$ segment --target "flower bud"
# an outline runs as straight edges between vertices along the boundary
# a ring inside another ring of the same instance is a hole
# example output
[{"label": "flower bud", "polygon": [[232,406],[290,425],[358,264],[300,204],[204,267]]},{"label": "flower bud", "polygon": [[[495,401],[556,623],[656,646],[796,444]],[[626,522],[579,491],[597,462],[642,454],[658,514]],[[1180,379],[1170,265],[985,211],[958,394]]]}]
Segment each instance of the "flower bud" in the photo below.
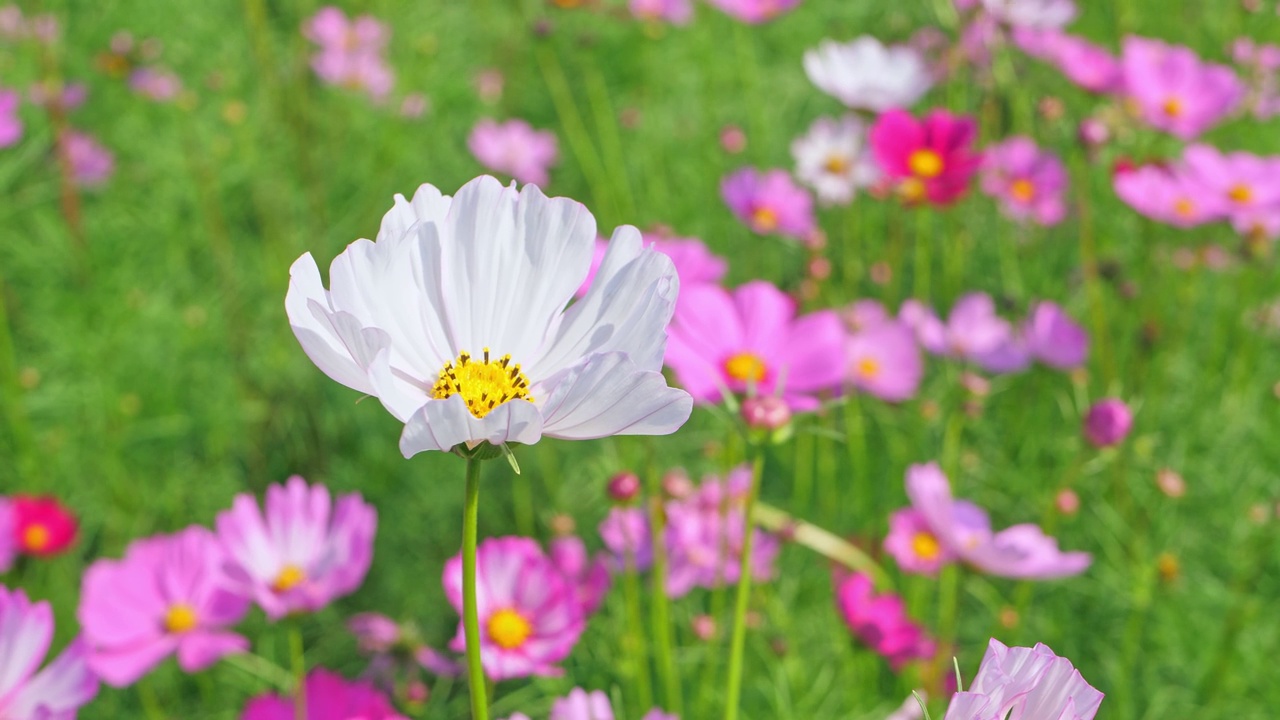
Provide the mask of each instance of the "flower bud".
[{"label": "flower bud", "polygon": [[608,495],[617,503],[629,503],[637,497],[641,489],[641,481],[636,474],[629,472],[620,472],[611,477],[608,483]]},{"label": "flower bud", "polygon": [[745,398],[741,407],[741,417],[751,429],[773,431],[784,427],[791,421],[791,411],[784,400],[776,396],[769,395]]},{"label": "flower bud", "polygon": [[1131,412],[1124,402],[1115,398],[1108,398],[1099,401],[1092,406],[1084,419],[1083,432],[1090,443],[1097,447],[1109,447],[1120,443],[1126,438],[1132,428],[1133,418]]}]

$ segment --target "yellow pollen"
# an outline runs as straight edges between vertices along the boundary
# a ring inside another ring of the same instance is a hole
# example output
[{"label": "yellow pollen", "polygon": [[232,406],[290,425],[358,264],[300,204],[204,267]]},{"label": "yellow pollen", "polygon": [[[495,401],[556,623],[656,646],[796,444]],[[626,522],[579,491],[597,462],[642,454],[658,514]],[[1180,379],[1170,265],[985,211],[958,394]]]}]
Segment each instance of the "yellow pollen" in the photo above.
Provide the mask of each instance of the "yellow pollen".
[{"label": "yellow pollen", "polygon": [[778,225],[778,220],[777,213],[768,207],[758,207],[751,214],[751,220],[753,225],[759,230],[767,232],[776,229]]},{"label": "yellow pollen", "polygon": [[198,625],[198,617],[195,611],[191,606],[184,603],[179,603],[170,607],[164,618],[164,629],[171,634],[181,634],[192,630]]},{"label": "yellow pollen", "polygon": [[1036,195],[1036,187],[1030,180],[1024,178],[1014,181],[1010,186],[1010,193],[1014,199],[1020,202],[1025,203],[1032,201]]},{"label": "yellow pollen", "polygon": [[1180,117],[1183,113],[1183,103],[1177,97],[1172,97],[1163,102],[1162,109],[1164,114],[1172,118]]},{"label": "yellow pollen", "polygon": [[920,558],[926,560],[933,560],[939,557],[941,548],[935,536],[927,532],[916,532],[912,538],[911,548],[914,553]]},{"label": "yellow pollen", "polygon": [[1234,202],[1242,204],[1249,203],[1252,199],[1253,194],[1251,189],[1248,185],[1242,184],[1238,184],[1231,188],[1227,196]]},{"label": "yellow pollen", "polygon": [[901,181],[898,187],[898,191],[904,202],[913,204],[924,200],[926,196],[926,188],[924,184],[920,179],[912,177]]},{"label": "yellow pollen", "polygon": [[859,376],[869,379],[877,377],[880,373],[881,368],[879,362],[873,358],[863,358],[856,363],[856,370]]},{"label": "yellow pollen", "polygon": [[823,166],[825,171],[832,174],[841,175],[845,174],[849,169],[849,164],[846,159],[838,155],[830,155],[827,159]]},{"label": "yellow pollen", "polygon": [[758,383],[764,380],[767,370],[767,366],[759,356],[750,352],[740,352],[727,359],[724,364],[724,369],[731,379],[741,382],[753,382]]},{"label": "yellow pollen", "polygon": [[44,525],[38,524],[33,524],[25,529],[22,535],[22,545],[23,549],[29,552],[39,552],[47,548],[51,538],[50,532]]},{"label": "yellow pollen", "polygon": [[942,157],[935,151],[928,149],[920,149],[913,152],[908,159],[908,168],[913,175],[926,179],[935,178],[943,172],[944,164]]},{"label": "yellow pollen", "polygon": [[483,418],[496,407],[510,400],[520,399],[532,402],[533,398],[528,395],[529,383],[519,364],[512,364],[510,355],[505,355],[495,360],[491,360],[489,348],[483,348],[483,360],[473,359],[465,350],[453,361],[447,362],[440,372],[431,392],[431,398],[446,399],[455,395],[462,395],[473,417]]},{"label": "yellow pollen", "polygon": [[306,575],[305,571],[295,565],[285,565],[281,570],[274,581],[271,586],[272,590],[278,593],[284,593],[294,588],[306,580]]},{"label": "yellow pollen", "polygon": [[1173,208],[1176,215],[1185,218],[1189,218],[1193,216],[1195,212],[1195,205],[1189,198],[1180,198],[1174,203]]},{"label": "yellow pollen", "polygon": [[510,609],[502,609],[490,616],[487,625],[488,634],[491,640],[500,647],[507,650],[519,648],[527,641],[533,630],[531,623],[520,612]]}]

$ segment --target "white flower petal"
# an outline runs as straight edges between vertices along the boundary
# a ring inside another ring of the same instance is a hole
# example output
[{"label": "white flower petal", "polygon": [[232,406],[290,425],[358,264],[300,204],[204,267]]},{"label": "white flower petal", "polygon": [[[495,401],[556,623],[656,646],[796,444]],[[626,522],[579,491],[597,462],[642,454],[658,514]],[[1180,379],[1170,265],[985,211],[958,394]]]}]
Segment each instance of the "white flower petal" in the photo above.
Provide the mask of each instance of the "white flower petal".
[{"label": "white flower petal", "polygon": [[389,412],[402,422],[407,422],[410,417],[430,399],[430,388],[424,382],[393,369],[390,364],[391,353],[387,350],[379,353],[369,365],[367,376],[373,390],[370,394],[375,395]]},{"label": "white flower petal", "polygon": [[625,353],[612,352],[593,356],[547,383],[552,389],[542,408],[544,435],[568,439],[590,439],[622,434],[641,435],[659,435],[673,433],[689,418],[693,399],[684,391],[667,387],[665,379],[659,372],[641,370]]},{"label": "white flower petal", "polygon": [[431,184],[423,184],[416,192],[411,202],[406,200],[402,194],[395,194],[393,208],[384,215],[377,238],[379,244],[385,240],[394,240],[403,237],[420,222],[442,223],[447,214],[451,203],[451,198],[443,194]]},{"label": "white flower petal", "polygon": [[455,395],[445,400],[429,400],[406,423],[400,442],[401,452],[407,459],[420,452],[430,450],[448,451],[459,444],[486,441],[494,445],[510,442],[533,445],[541,438],[542,420],[537,408],[531,403],[523,400],[511,400],[497,407],[482,418],[477,418],[470,413],[462,396]]},{"label": "white flower petal", "polygon": [[308,357],[326,374],[337,382],[363,393],[374,393],[364,371],[373,357],[391,342],[386,334],[375,328],[364,328],[359,320],[347,313],[334,312],[331,306],[328,292],[323,288],[316,263],[310,253],[306,253],[292,265],[290,286],[286,298],[286,311],[295,334]]}]

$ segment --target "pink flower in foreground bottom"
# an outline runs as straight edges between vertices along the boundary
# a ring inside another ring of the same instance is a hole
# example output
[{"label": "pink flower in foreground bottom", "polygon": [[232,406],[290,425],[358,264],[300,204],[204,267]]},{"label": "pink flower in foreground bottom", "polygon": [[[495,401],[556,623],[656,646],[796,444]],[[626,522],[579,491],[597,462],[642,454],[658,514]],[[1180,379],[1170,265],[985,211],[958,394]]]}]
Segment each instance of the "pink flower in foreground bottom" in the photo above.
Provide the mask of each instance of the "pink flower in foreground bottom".
[{"label": "pink flower in foreground bottom", "polygon": [[91,652],[89,664],[102,680],[114,686],[128,686],[146,674],[167,656],[176,653],[180,667],[187,673],[205,669],[227,654],[243,652],[250,646],[247,639],[226,629],[240,620],[248,609],[249,601],[228,591],[222,569],[227,557],[212,532],[200,527],[192,527],[173,535],[157,536],[130,544],[122,560],[97,560],[85,573],[78,616]]},{"label": "pink flower in foreground bottom", "polygon": [[544,186],[549,182],[549,168],[558,162],[558,144],[553,132],[536,130],[524,120],[515,119],[500,123],[489,119],[484,119],[477,123],[468,137],[467,146],[478,161],[489,170],[510,176],[520,182]]},{"label": "pink flower in foreground bottom", "polygon": [[777,234],[799,240],[806,240],[816,228],[812,199],[807,191],[795,183],[786,171],[777,169],[762,172],[752,168],[743,168],[724,178],[721,184],[722,197],[733,213],[754,232],[764,235]]},{"label": "pink flower in foreground bottom", "polygon": [[895,672],[911,661],[931,658],[937,649],[935,643],[927,637],[923,629],[908,617],[903,599],[893,594],[876,595],[871,578],[862,574],[853,574],[842,581],[837,590],[837,603],[850,630],[872,649],[886,658]]},{"label": "pink flower in foreground bottom", "polygon": [[[309,673],[305,681],[305,700],[307,709],[306,720],[406,720],[378,690],[367,682],[350,682],[338,675],[322,668],[317,668]],[[239,720],[296,720],[294,698],[268,694],[251,700]]]},{"label": "pink flower in foreground bottom", "polygon": [[1033,648],[1009,647],[992,638],[980,667],[968,690],[954,694],[943,720],[1093,720],[1104,697],[1102,693],[1090,686],[1067,658],[1057,656],[1046,645],[1038,644]]},{"label": "pink flower in foreground bottom", "polygon": [[217,516],[218,537],[230,556],[227,571],[230,582],[239,593],[254,599],[273,620],[295,612],[312,612],[359,588],[371,564],[377,519],[375,509],[353,493],[332,502],[328,491],[322,484],[309,487],[303,478],[293,475],[285,485],[273,485],[267,489],[265,518],[252,494],[237,495],[231,509]]},{"label": "pink flower in foreground bottom", "polygon": [[37,672],[54,636],[54,618],[49,602],[31,603],[23,591],[7,589],[0,585],[0,718],[19,720],[69,720],[75,717],[77,709],[86,704],[97,695],[99,688],[98,678],[88,669],[87,650],[83,639],[76,639],[51,663],[41,671]]}]

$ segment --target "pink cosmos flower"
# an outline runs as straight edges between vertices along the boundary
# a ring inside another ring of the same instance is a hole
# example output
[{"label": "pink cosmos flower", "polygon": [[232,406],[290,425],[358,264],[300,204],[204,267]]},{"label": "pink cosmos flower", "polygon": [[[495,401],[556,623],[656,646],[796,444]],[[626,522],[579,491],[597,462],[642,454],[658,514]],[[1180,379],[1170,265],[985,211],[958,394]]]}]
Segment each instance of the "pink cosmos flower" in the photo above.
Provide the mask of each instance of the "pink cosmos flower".
[{"label": "pink cosmos flower", "polygon": [[906,324],[892,320],[886,320],[849,336],[846,350],[848,361],[849,379],[854,387],[886,401],[899,402],[907,400],[914,396],[922,380],[924,367],[920,351],[912,331]]},{"label": "pink cosmos flower", "polygon": [[935,462],[924,465],[913,465],[907,470],[906,487],[912,506],[924,517],[939,546],[982,572],[998,576],[1023,579],[1052,579],[1079,574],[1090,566],[1092,559],[1089,553],[1060,551],[1056,540],[1044,534],[1040,527],[1030,524],[1015,525],[999,532],[992,532],[988,515],[974,504],[952,499],[949,481]]},{"label": "pink cosmos flower", "polygon": [[1201,188],[1204,193],[1216,199],[1216,203],[1233,219],[1254,217],[1263,213],[1280,211],[1280,158],[1259,156],[1245,152],[1223,153],[1212,146],[1197,144],[1186,147],[1182,160],[1182,170],[1192,185]]},{"label": "pink cosmos flower", "polygon": [[524,120],[514,119],[500,123],[490,119],[483,119],[477,123],[468,137],[467,146],[480,164],[493,171],[511,176],[519,182],[545,186],[549,181],[549,168],[558,163],[558,144],[553,132],[536,130]]},{"label": "pink cosmos flower", "polygon": [[665,361],[697,403],[720,403],[724,393],[780,394],[795,411],[813,410],[819,405],[818,394],[838,391],[847,369],[844,331],[838,315],[832,311],[820,311],[796,318],[796,303],[775,286],[763,281],[753,281],[731,292],[718,286],[706,284],[681,289],[687,301],[679,303],[670,328]]},{"label": "pink cosmos flower", "polygon": [[1280,238],[1280,205],[1272,208],[1258,209],[1253,211],[1237,213],[1232,216],[1231,221],[1233,227],[1240,235],[1250,238],[1269,240]]},{"label": "pink cosmos flower", "polygon": [[955,561],[956,556],[950,549],[941,545],[931,529],[925,516],[913,508],[905,508],[894,512],[889,519],[889,532],[884,542],[884,550],[892,556],[903,571],[910,573],[935,576],[940,568]]},{"label": "pink cosmos flower", "polygon": [[21,98],[19,92],[7,90],[0,90],[0,148],[8,147],[18,142],[23,134],[23,125],[17,113]]},{"label": "pink cosmos flower", "polygon": [[807,191],[796,184],[786,171],[778,169],[762,172],[752,168],[742,168],[723,179],[721,186],[722,197],[733,213],[754,232],[761,234],[777,234],[805,241],[816,227],[812,199]]},{"label": "pink cosmos flower", "polygon": [[1049,59],[1069,80],[1085,90],[1097,93],[1107,93],[1121,90],[1123,86],[1123,75],[1119,60],[1109,51],[1082,38],[1066,34],[1059,33],[1049,41],[1050,55]]},{"label": "pink cosmos flower", "polygon": [[869,187],[878,180],[880,173],[866,147],[866,130],[862,121],[854,115],[847,115],[839,120],[825,117],[816,120],[805,135],[795,140],[790,147],[796,164],[796,174],[800,181],[814,189],[820,202],[826,205],[850,203],[858,189]]},{"label": "pink cosmos flower", "polygon": [[992,638],[979,669],[968,690],[954,694],[943,720],[1039,720],[1047,718],[1058,720],[1093,720],[1103,699],[1103,694],[1089,685],[1068,659],[1057,656],[1046,645],[1038,644],[1033,648],[1018,647],[1010,648]]},{"label": "pink cosmos flower", "polygon": [[131,89],[139,95],[158,102],[165,102],[175,99],[182,90],[182,83],[176,74],[163,68],[151,67],[141,67],[131,73],[128,81]]},{"label": "pink cosmos flower", "polygon": [[1041,225],[1050,226],[1060,223],[1066,215],[1066,193],[1068,185],[1068,175],[1063,161],[1050,151],[1041,149],[1029,137],[1015,136],[985,150],[981,187],[984,193],[1001,201],[1001,207],[1007,215],[1018,220],[1031,220]]},{"label": "pink cosmos flower", "polygon": [[590,557],[582,540],[576,536],[555,538],[549,544],[549,555],[552,562],[559,570],[572,587],[575,596],[581,608],[582,615],[587,616],[594,612],[599,606],[610,587],[612,581],[607,558],[604,554],[597,554],[595,558]]},{"label": "pink cosmos flower", "polygon": [[[711,589],[739,582],[745,523],[743,508],[750,485],[750,468],[744,464],[733,469],[724,480],[709,475],[692,496],[682,501],[673,501],[666,504],[667,524],[665,540],[669,562],[667,592],[672,597],[681,597],[696,587]],[[757,528],[754,532],[750,565],[752,576],[757,582],[767,581],[774,576],[774,563],[781,546],[776,537]]]},{"label": "pink cosmos flower", "polygon": [[[644,244],[671,258],[682,288],[703,283],[718,283],[727,272],[727,263],[725,259],[711,252],[702,241],[696,238],[680,238],[661,233],[645,232],[642,236]],[[608,251],[608,242],[602,238],[596,240],[590,269],[586,278],[574,295],[579,298],[585,296]],[[681,300],[677,296],[677,305]]]},{"label": "pink cosmos flower", "polygon": [[1124,39],[1121,60],[1126,91],[1148,124],[1185,140],[1193,139],[1223,119],[1237,108],[1244,95],[1244,87],[1230,67],[1202,62],[1190,48],[1169,45],[1157,40],[1130,36]]},{"label": "pink cosmos flower", "polygon": [[870,132],[871,145],[881,169],[889,179],[896,181],[904,200],[910,203],[928,202],[942,206],[956,201],[966,192],[970,180],[981,165],[981,157],[973,148],[977,130],[976,123],[971,118],[954,116],[945,110],[933,110],[922,121],[901,110],[890,110],[879,117]]},{"label": "pink cosmos flower", "polygon": [[341,10],[331,5],[322,8],[304,24],[302,32],[305,37],[320,46],[320,50],[312,56],[311,67],[320,79],[328,84],[362,90],[375,100],[385,98],[394,83],[394,73],[387,64],[383,55],[390,33],[387,26],[372,16],[364,15],[349,20]]},{"label": "pink cosmos flower", "polygon": [[0,585],[0,717],[18,720],[71,720],[76,716],[77,710],[95,697],[99,689],[98,679],[88,667],[86,646],[83,639],[77,638],[55,659],[41,671],[37,672],[50,646],[54,633],[54,619],[50,604],[45,601],[31,603],[22,590],[10,590]]},{"label": "pink cosmos flower", "polygon": [[[370,682],[348,681],[341,676],[322,668],[316,668],[307,675],[304,686],[308,720],[334,720],[350,718],[357,720],[408,720],[395,710],[394,706]],[[272,694],[266,694],[250,700],[239,720],[294,720],[296,708],[294,698]]]},{"label": "pink cosmos flower", "polygon": [[16,521],[12,507],[12,502],[7,498],[0,496],[0,574],[8,571],[17,557],[19,548],[17,540]]},{"label": "pink cosmos flower", "polygon": [[856,333],[890,321],[893,319],[883,304],[876,300],[862,299],[853,302],[842,311],[841,316],[850,331]]},{"label": "pink cosmos flower", "polygon": [[552,705],[549,720],[614,720],[614,715],[608,695],[601,691],[586,691],[581,688],[574,688],[567,696],[557,699]]},{"label": "pink cosmos flower", "polygon": [[1022,327],[1022,332],[1029,354],[1037,360],[1055,369],[1070,369],[1082,366],[1087,358],[1089,347],[1089,336],[1086,330],[1077,323],[1058,305],[1049,301],[1041,301],[1034,306]]},{"label": "pink cosmos flower", "polygon": [[[481,654],[486,675],[495,681],[532,675],[555,676],[563,672],[554,665],[566,658],[578,641],[585,623],[574,589],[534,540],[518,537],[501,537],[484,540],[477,549],[477,603],[481,633]],[[459,554],[448,561],[443,576],[446,595],[457,611],[462,612],[462,559]],[[466,648],[462,622],[450,647],[459,653]]]},{"label": "pink cosmos flower", "polygon": [[629,561],[636,569],[642,571],[650,567],[653,561],[653,551],[649,518],[644,509],[633,507],[618,507],[614,506],[598,528],[602,540],[613,556],[613,567],[617,570],[622,570]]},{"label": "pink cosmos flower", "polygon": [[628,6],[633,16],[639,19],[654,21],[662,20],[678,25],[687,25],[693,17],[693,8],[690,0],[629,0]]},{"label": "pink cosmos flower", "polygon": [[371,612],[365,612],[351,617],[347,622],[347,628],[356,638],[359,649],[366,653],[386,653],[402,641],[404,635],[398,623],[387,616]]},{"label": "pink cosmos flower", "polygon": [[1190,176],[1185,173],[1154,165],[1149,165],[1116,173],[1113,178],[1113,186],[1119,198],[1140,214],[1158,222],[1182,228],[1189,228],[1221,219],[1225,213],[1220,198],[1204,192]]},{"label": "pink cosmos flower", "polygon": [[846,623],[854,634],[872,649],[886,658],[894,670],[898,671],[909,662],[931,658],[936,651],[936,646],[923,629],[908,617],[903,599],[893,594],[876,595],[872,581],[868,576],[858,573],[849,576],[840,582],[836,595],[837,603]]},{"label": "pink cosmos flower", "polygon": [[1077,10],[1074,0],[982,0],[983,6],[991,15],[1012,26],[1019,27],[1058,29],[1070,23],[1076,16]]},{"label": "pink cosmos flower", "polygon": [[709,0],[710,3],[732,17],[747,23],[758,24],[771,20],[799,5],[801,0]]},{"label": "pink cosmos flower", "polygon": [[917,301],[906,301],[900,310],[900,318],[914,329],[921,345],[931,353],[962,359],[974,359],[994,352],[1004,346],[1010,336],[1011,330],[1009,323],[996,314],[995,303],[987,293],[970,293],[961,297],[953,307],[945,324],[940,321],[930,309]]},{"label": "pink cosmos flower", "polygon": [[267,489],[265,517],[252,494],[237,495],[230,510],[218,514],[217,533],[229,556],[226,569],[231,589],[251,598],[274,620],[296,612],[313,612],[359,588],[371,564],[377,519],[375,509],[355,493],[339,497],[335,505],[323,484],[309,487],[303,477],[291,476],[284,485],[272,485]]},{"label": "pink cosmos flower", "polygon": [[11,498],[13,534],[19,553],[33,556],[46,557],[62,553],[74,543],[78,532],[78,522],[74,514],[57,499],[51,496],[38,496],[16,495]]},{"label": "pink cosmos flower", "polygon": [[167,656],[176,652],[180,667],[187,673],[205,669],[225,655],[246,651],[249,640],[226,629],[240,620],[248,610],[249,600],[228,590],[223,571],[227,556],[212,532],[195,525],[174,535],[156,536],[130,544],[122,560],[97,560],[85,573],[78,616],[90,649],[89,665],[107,684],[122,687],[137,681]]},{"label": "pink cosmos flower", "polygon": [[91,187],[103,184],[114,172],[114,155],[89,135],[74,130],[63,133],[60,137],[63,152],[70,166],[74,182],[81,187]]}]

